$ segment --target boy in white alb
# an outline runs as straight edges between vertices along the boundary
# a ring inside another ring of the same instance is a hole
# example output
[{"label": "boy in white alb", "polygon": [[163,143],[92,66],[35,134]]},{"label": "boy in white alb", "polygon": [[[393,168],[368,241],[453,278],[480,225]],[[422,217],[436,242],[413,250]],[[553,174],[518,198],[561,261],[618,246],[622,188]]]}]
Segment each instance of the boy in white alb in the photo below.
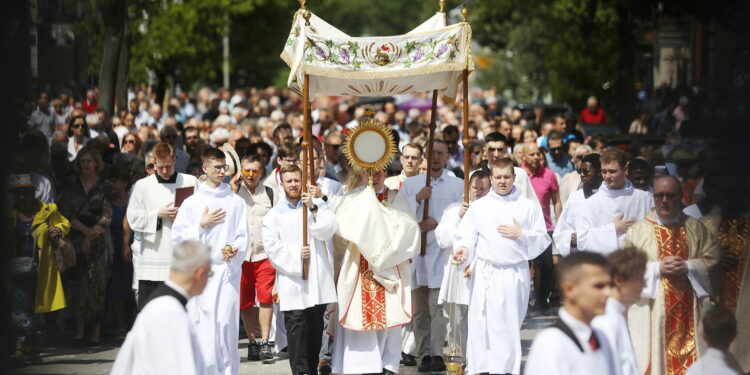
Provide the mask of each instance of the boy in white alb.
[{"label": "boy in white alb", "polygon": [[608,258],[612,283],[611,294],[606,303],[605,313],[596,317],[592,322],[592,326],[604,332],[611,347],[616,355],[620,369],[620,375],[640,375],[637,369],[633,347],[628,328],[626,315],[629,307],[640,300],[640,294],[645,284],[644,275],[648,258],[644,252],[634,247],[627,247],[609,254]]}]

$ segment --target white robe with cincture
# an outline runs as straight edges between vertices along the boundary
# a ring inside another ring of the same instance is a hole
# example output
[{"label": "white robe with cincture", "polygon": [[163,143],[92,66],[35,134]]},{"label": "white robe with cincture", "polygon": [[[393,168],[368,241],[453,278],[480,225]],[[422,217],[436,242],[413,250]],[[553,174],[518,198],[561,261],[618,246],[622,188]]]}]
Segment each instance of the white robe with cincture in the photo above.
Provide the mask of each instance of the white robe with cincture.
[{"label": "white robe with cincture", "polygon": [[626,180],[626,186],[621,189],[609,189],[604,181],[597,192],[587,199],[579,213],[575,218],[575,227],[577,235],[577,243],[579,251],[589,251],[601,253],[605,255],[615,251],[620,247],[620,242],[625,238],[625,233],[617,233],[613,222],[621,212],[624,216],[622,220],[639,220],[645,217],[648,212],[654,205],[651,193],[634,188],[631,182]]},{"label": "white robe with cincture", "polygon": [[[239,287],[241,272],[241,265],[244,260],[247,247],[248,238],[244,200],[232,192],[228,185],[223,183],[217,188],[210,188],[203,182],[194,194],[183,202],[172,228],[172,240],[174,245],[187,240],[199,241],[210,246],[212,263],[211,270],[213,274],[209,279],[206,287],[202,294],[191,299],[187,305],[188,313],[195,323],[196,332],[201,344],[208,370],[205,374],[237,374],[240,362],[237,347],[239,331]],[[212,212],[221,207],[227,214],[223,222],[205,229],[200,227],[200,220],[205,208]],[[224,261],[221,250],[226,245],[231,245],[240,250],[230,261]]]},{"label": "white robe with cincture", "polygon": [[[551,243],[540,206],[530,200],[520,196],[515,186],[510,194],[502,196],[492,191],[486,196],[473,202],[461,221],[454,242],[454,248],[464,247],[468,249],[468,263],[475,261],[470,282],[470,294],[468,318],[469,324],[467,351],[467,373],[472,374],[485,372],[519,374],[522,354],[521,349],[520,329],[526,313],[530,290],[530,276],[528,262],[541,254]],[[522,236],[516,240],[502,237],[496,228],[500,225],[512,225],[514,218],[522,228]]]},{"label": "white robe with cincture", "polygon": [[171,296],[163,296],[154,299],[148,303],[138,315],[133,327],[119,351],[110,375],[145,375],[149,374],[166,375],[201,375],[206,373],[199,343],[194,331],[193,325],[185,309],[177,299]]}]

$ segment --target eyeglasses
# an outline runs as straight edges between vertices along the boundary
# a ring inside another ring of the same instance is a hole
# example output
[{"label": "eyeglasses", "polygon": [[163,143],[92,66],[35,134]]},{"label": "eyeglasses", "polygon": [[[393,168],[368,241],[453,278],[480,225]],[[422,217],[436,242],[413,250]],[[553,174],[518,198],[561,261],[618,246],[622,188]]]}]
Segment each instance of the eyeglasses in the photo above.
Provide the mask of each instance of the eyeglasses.
[{"label": "eyeglasses", "polygon": [[247,177],[251,176],[256,177],[260,175],[261,171],[259,170],[242,170],[242,173],[243,177]]},{"label": "eyeglasses", "polygon": [[124,141],[123,139],[123,144],[136,144],[136,140],[134,139],[125,139]]},{"label": "eyeglasses", "polygon": [[326,146],[328,146],[335,150],[339,149],[341,146],[341,144],[326,144]]},{"label": "eyeglasses", "polygon": [[166,138],[178,138],[178,135],[176,134],[167,134],[163,136]]},{"label": "eyeglasses", "polygon": [[71,127],[71,129],[77,129],[82,127],[82,125],[80,124],[73,124],[69,127]]},{"label": "eyeglasses", "polygon": [[669,199],[670,200],[674,199],[678,197],[678,194],[676,193],[654,193],[653,195],[656,200],[661,200],[665,198]]},{"label": "eyeglasses", "polygon": [[224,164],[225,165],[214,165],[209,167],[211,167],[217,172],[221,172],[222,170],[226,170],[228,169],[228,165]]}]

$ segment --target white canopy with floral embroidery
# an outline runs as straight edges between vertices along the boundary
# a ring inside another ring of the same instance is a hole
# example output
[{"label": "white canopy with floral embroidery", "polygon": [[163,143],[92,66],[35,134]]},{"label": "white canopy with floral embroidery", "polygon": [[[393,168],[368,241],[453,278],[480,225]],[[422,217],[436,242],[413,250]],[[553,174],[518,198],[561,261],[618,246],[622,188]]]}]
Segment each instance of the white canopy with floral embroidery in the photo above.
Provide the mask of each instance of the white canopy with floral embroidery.
[{"label": "white canopy with floral embroidery", "polygon": [[385,96],[438,90],[441,96],[454,99],[463,70],[473,71],[471,52],[471,27],[466,21],[447,27],[445,13],[439,12],[409,33],[397,36],[373,37],[351,37],[311,13],[308,25],[303,16],[306,10],[300,9],[295,14],[292,28],[281,56],[291,69],[288,85],[292,90],[301,93],[305,74],[309,75],[310,94],[367,96]]}]

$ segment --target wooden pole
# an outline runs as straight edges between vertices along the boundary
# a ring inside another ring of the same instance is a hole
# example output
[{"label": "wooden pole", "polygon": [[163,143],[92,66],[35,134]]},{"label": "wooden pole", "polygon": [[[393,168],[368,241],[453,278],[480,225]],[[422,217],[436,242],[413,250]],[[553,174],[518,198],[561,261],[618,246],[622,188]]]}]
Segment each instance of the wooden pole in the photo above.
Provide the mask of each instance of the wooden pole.
[{"label": "wooden pole", "polygon": [[[315,142],[312,133],[312,126],[310,116],[308,116],[308,123],[305,124],[305,130],[308,134],[308,138],[310,143],[308,149],[309,170],[310,182],[313,186],[317,186],[317,169],[314,163]],[[307,113],[310,114],[311,112],[311,102],[307,102]],[[317,155],[321,158],[322,158],[322,155]]]},{"label": "wooden pole", "polygon": [[[433,90],[432,106],[431,113],[431,119],[429,127],[429,131],[427,149],[427,170],[425,180],[425,186],[430,188],[431,176],[431,165],[432,159],[434,134],[436,125],[437,109],[438,90]],[[427,232],[421,232],[421,244],[420,255],[424,257],[426,250]],[[429,199],[424,200],[422,221],[429,217]]]},{"label": "wooden pole", "polygon": [[[303,84],[303,140],[301,144],[302,148],[302,192],[307,194],[308,174],[308,168],[306,167],[308,163],[308,149],[310,145],[309,135],[307,129],[309,126],[310,119],[309,102],[309,75],[305,73]],[[308,246],[308,209],[307,205],[303,205],[302,218],[302,246]],[[303,269],[302,274],[303,281],[308,279],[308,269],[309,265],[308,260],[302,260]]]},{"label": "wooden pole", "polygon": [[468,147],[469,143],[468,136],[468,119],[469,109],[468,86],[468,69],[464,69],[463,74],[463,107],[462,124],[463,130],[462,139],[464,163],[464,203],[469,203],[470,177],[470,151]]}]

